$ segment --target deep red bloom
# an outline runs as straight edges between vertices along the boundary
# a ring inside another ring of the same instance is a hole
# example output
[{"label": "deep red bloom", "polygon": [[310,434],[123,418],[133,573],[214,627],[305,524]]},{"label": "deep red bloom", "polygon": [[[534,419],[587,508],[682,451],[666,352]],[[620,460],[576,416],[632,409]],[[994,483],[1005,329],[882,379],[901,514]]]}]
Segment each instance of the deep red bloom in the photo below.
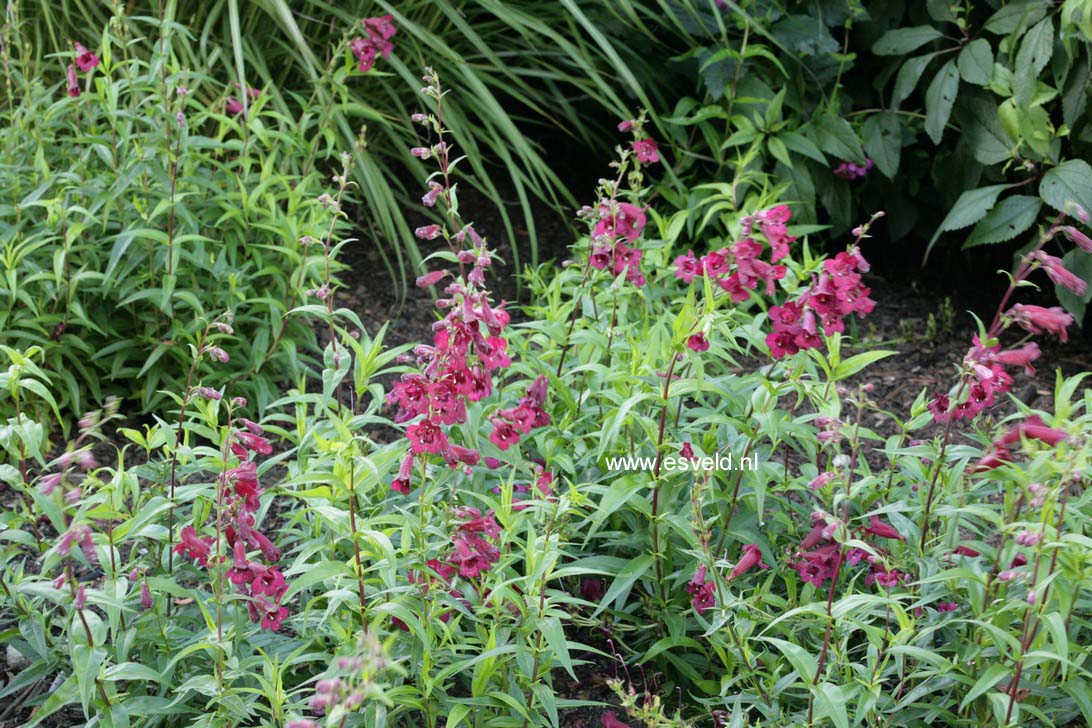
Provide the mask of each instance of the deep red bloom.
[{"label": "deep red bloom", "polygon": [[699,332],[688,337],[687,346],[695,352],[705,352],[711,347],[703,332]]},{"label": "deep red bloom", "polygon": [[449,444],[446,435],[436,423],[426,419],[409,426],[406,431],[407,438],[411,441],[411,451],[416,454],[427,452],[435,454],[444,449]]},{"label": "deep red bloom", "polygon": [[207,567],[209,557],[211,553],[211,537],[198,537],[193,525],[187,525],[181,530],[179,543],[174,546],[174,552],[196,561],[203,567]]},{"label": "deep red bloom", "polygon": [[687,586],[687,592],[691,595],[693,607],[698,614],[704,613],[716,605],[715,591],[715,583],[706,580],[707,567],[703,564],[698,566],[695,574]]},{"label": "deep red bloom", "polygon": [[510,423],[503,420],[498,417],[491,419],[494,429],[490,436],[490,440],[501,450],[507,450],[510,446],[519,442],[520,438],[520,432]]},{"label": "deep red bloom", "polygon": [[269,440],[259,435],[252,432],[236,431],[235,436],[240,443],[249,450],[259,454],[268,455],[272,453],[272,448]]}]

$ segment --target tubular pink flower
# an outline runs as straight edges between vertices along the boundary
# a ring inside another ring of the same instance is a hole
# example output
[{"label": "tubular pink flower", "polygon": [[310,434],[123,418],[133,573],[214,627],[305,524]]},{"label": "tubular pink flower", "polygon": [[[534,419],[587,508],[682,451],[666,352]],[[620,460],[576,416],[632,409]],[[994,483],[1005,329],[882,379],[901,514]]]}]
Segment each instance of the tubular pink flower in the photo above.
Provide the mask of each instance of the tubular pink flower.
[{"label": "tubular pink flower", "polygon": [[1006,314],[1026,330],[1033,334],[1039,334],[1045,332],[1056,334],[1063,343],[1068,341],[1067,327],[1073,323],[1073,318],[1060,307],[1053,307],[1047,308],[1035,305],[1018,304],[1012,306]]},{"label": "tubular pink flower", "polygon": [[1039,250],[1031,257],[1036,260],[1054,283],[1065,288],[1077,296],[1083,296],[1087,290],[1087,283],[1082,279],[1067,269],[1061,259]]},{"label": "tubular pink flower", "polygon": [[731,578],[737,578],[756,566],[761,569],[767,569],[770,567],[762,562],[762,554],[759,546],[755,543],[745,544],[743,550],[743,554],[731,572]]}]

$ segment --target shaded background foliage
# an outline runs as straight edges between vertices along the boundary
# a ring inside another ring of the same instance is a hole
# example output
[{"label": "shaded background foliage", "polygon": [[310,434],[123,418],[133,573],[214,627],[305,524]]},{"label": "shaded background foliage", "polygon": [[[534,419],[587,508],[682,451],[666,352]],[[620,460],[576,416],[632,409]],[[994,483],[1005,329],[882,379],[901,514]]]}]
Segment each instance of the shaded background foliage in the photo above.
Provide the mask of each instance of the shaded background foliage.
[{"label": "shaded background foliage", "polygon": [[[1033,237],[1039,211],[1078,202],[1092,208],[1087,111],[1092,4],[1089,0],[988,2],[810,0],[805,2],[690,0],[511,2],[491,0],[398,3],[301,0],[111,3],[68,1],[9,5],[6,69],[55,84],[64,74],[63,52],[75,42],[98,47],[110,33],[127,37],[126,55],[142,62],[157,58],[173,74],[206,78],[199,101],[218,112],[236,84],[262,89],[261,133],[290,141],[305,153],[263,158],[261,165],[294,180],[287,188],[307,190],[329,173],[340,151],[365,142],[354,161],[356,246],[376,250],[394,287],[404,292],[423,258],[409,218],[425,168],[406,151],[417,141],[410,118],[423,64],[438,67],[463,94],[446,108],[455,141],[467,156],[467,182],[494,206],[505,239],[528,236],[530,247],[511,246],[514,269],[540,259],[537,224],[550,209],[570,212],[614,141],[602,129],[646,106],[669,167],[656,194],[693,214],[680,243],[702,248],[703,219],[721,209],[738,210],[746,195],[773,183],[794,204],[798,219],[844,231],[879,208],[888,211],[887,224],[866,250],[882,274],[908,276],[923,286],[991,287],[989,272],[1008,265],[1011,253]],[[367,74],[359,74],[345,44],[360,18],[390,12],[399,31],[394,54]],[[145,371],[166,331],[138,320],[133,327],[149,340],[125,356],[132,362],[79,373],[91,385]],[[55,348],[44,320],[29,324],[12,311],[3,343]],[[116,273],[106,252],[84,264],[91,281]],[[296,361],[257,385],[267,402],[276,383],[300,370]],[[42,100],[43,91],[14,95],[9,83],[8,111]],[[224,201],[261,218],[260,203],[236,195]],[[1066,307],[1080,320],[1087,301],[1057,290]],[[69,352],[101,349],[93,336],[64,344]],[[846,179],[840,168],[873,163],[866,176]],[[11,265],[44,270],[52,264],[23,256]],[[274,300],[266,304],[276,328],[287,308]],[[69,290],[58,284],[47,307],[54,312]],[[8,168],[33,169],[12,147]],[[1092,275],[1082,260],[1066,261],[1087,279]],[[12,198],[6,221],[28,200]],[[141,393],[146,406],[153,402],[156,383]],[[97,281],[78,290],[94,299]],[[165,365],[166,380],[185,375]],[[55,356],[47,370],[67,371]],[[237,249],[246,236],[223,243]],[[76,371],[87,366],[69,353]]]}]

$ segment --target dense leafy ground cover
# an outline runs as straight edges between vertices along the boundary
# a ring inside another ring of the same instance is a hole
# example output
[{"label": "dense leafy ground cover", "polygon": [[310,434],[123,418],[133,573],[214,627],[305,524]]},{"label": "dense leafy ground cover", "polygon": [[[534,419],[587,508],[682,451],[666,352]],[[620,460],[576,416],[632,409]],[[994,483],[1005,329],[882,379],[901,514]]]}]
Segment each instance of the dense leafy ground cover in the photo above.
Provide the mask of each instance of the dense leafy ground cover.
[{"label": "dense leafy ground cover", "polygon": [[[1090,654],[1092,392],[1086,374],[1057,367],[1084,314],[1092,255],[1085,146],[1089,4],[842,4],[557,3],[558,60],[547,54],[481,85],[479,76],[516,58],[475,44],[481,31],[501,48],[506,27],[534,49],[545,33],[531,3],[408,4],[358,20],[315,3],[259,3],[246,12],[228,0],[190,27],[174,2],[149,13],[9,5],[2,46],[5,89],[0,426],[0,639],[5,645],[0,724],[146,726],[765,726],[1080,725],[1092,722]],[[926,338],[959,331],[948,366],[927,381],[877,389],[907,362],[870,332],[879,289],[869,261],[917,228],[931,196],[914,188],[956,164],[962,170],[920,252],[962,230],[970,247],[1017,241],[998,299],[980,316],[939,309]],[[562,89],[605,89],[595,104],[617,112],[662,98],[641,90],[659,72],[616,39],[645,37],[650,30],[703,91],[602,125],[578,105],[553,109],[610,150],[559,262],[520,269],[508,213],[491,229],[467,212],[467,198],[503,209],[507,189],[530,211],[525,185],[549,200],[556,175],[517,117],[537,113]],[[418,342],[345,304],[346,261],[355,249],[387,262],[390,301],[405,278],[430,308]],[[898,61],[863,91],[851,41]],[[923,113],[901,110],[928,69]],[[860,108],[895,75],[896,99]],[[244,37],[266,14],[279,19],[268,34]],[[511,179],[495,187],[488,174],[499,159]],[[102,32],[73,31],[73,17],[102,24]],[[905,178],[904,190],[878,204],[874,196]],[[432,51],[447,62],[412,71]],[[606,693],[573,688],[605,678]],[[375,89],[363,109],[353,87]]]}]

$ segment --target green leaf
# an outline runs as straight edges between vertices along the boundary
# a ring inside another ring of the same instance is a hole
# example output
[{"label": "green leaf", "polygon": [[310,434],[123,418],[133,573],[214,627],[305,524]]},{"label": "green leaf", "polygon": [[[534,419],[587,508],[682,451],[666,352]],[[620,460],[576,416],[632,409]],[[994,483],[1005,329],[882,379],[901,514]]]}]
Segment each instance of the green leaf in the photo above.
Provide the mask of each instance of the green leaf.
[{"label": "green leaf", "polygon": [[965,696],[960,705],[960,710],[962,710],[972,703],[979,697],[991,689],[1003,679],[1008,676],[1009,668],[1006,664],[993,663],[983,672],[969,692]]},{"label": "green leaf", "polygon": [[824,682],[816,686],[812,691],[816,701],[816,705],[822,714],[826,715],[837,728],[849,728],[849,720],[846,708],[846,699],[841,688],[830,683]]},{"label": "green leaf", "polygon": [[897,173],[901,155],[902,139],[901,128],[897,114],[890,112],[883,112],[872,115],[867,119],[862,128],[865,154],[873,160],[880,172],[891,180]]},{"label": "green leaf", "polygon": [[1040,20],[1049,10],[1051,3],[1047,0],[1030,0],[1025,2],[1011,2],[1004,5],[988,19],[984,26],[985,30],[1000,35],[1007,35],[1015,31],[1022,26],[1025,27]]},{"label": "green leaf", "polygon": [[897,75],[892,94],[891,105],[893,109],[897,109],[906,98],[913,92],[926,68],[936,56],[936,52],[925,55],[907,59],[902,65]]},{"label": "green leaf", "polygon": [[825,113],[813,122],[811,130],[818,145],[827,153],[839,159],[860,163],[864,163],[864,153],[860,141],[854,132],[850,124],[844,119],[831,113]]},{"label": "green leaf", "polygon": [[1007,189],[1010,185],[999,184],[963,192],[952,208],[947,214],[928,245],[925,256],[927,258],[935,242],[943,232],[961,229],[969,226],[981,220],[995,204],[1001,192]]},{"label": "green leaf", "polygon": [[635,583],[653,564],[653,556],[646,553],[631,560],[621,569],[593,615],[598,614],[614,600],[627,595]]},{"label": "green leaf", "polygon": [[898,352],[894,350],[872,350],[855,355],[839,363],[834,369],[833,381],[841,381],[850,377],[872,364],[890,356],[897,354]]},{"label": "green leaf", "polygon": [[1051,17],[1046,17],[1036,25],[1025,35],[1016,58],[1013,77],[1013,89],[1016,101],[1019,106],[1030,105],[1036,89],[1036,80],[1048,63],[1053,52],[1054,42],[1054,29]]},{"label": "green leaf", "polygon": [[988,40],[981,38],[973,41],[964,47],[957,58],[957,66],[963,80],[969,83],[981,86],[987,86],[992,78],[993,60],[993,52]]},{"label": "green leaf", "polygon": [[450,711],[445,726],[448,728],[456,728],[460,725],[465,725],[464,721],[471,711],[471,706],[464,703],[456,703],[450,706]]},{"label": "green leaf", "polygon": [[907,54],[926,44],[943,36],[942,32],[931,26],[926,25],[889,30],[875,42],[872,48],[872,52],[877,55],[902,55]]},{"label": "green leaf", "polygon": [[1000,121],[999,110],[994,102],[984,98],[970,98],[963,101],[957,111],[963,131],[962,140],[970,146],[974,159],[983,165],[991,165],[1006,161],[1012,156],[1011,147],[1013,143]]},{"label": "green leaf", "polygon": [[796,132],[789,131],[779,135],[779,139],[783,142],[788,149],[801,155],[812,159],[822,164],[827,165],[827,159],[817,145],[806,137]]},{"label": "green leaf", "polygon": [[760,639],[774,644],[785,656],[805,684],[810,684],[814,682],[818,667],[817,658],[802,646],[791,643],[781,639],[769,637],[761,637]]},{"label": "green leaf", "polygon": [[1065,162],[1049,170],[1042,178],[1039,189],[1039,193],[1043,200],[1054,209],[1067,214],[1075,214],[1074,204],[1080,205],[1086,212],[1092,214],[1092,168],[1086,160],[1074,159]]},{"label": "green leaf", "polygon": [[927,89],[925,103],[926,113],[925,130],[935,145],[940,143],[958,93],[959,81],[959,73],[954,61],[948,61],[938,72]]},{"label": "green leaf", "polygon": [[1041,208],[1041,201],[1036,196],[1014,195],[1004,199],[980,221],[963,245],[963,250],[986,244],[991,244],[1011,240],[1028,230],[1035,223]]}]

